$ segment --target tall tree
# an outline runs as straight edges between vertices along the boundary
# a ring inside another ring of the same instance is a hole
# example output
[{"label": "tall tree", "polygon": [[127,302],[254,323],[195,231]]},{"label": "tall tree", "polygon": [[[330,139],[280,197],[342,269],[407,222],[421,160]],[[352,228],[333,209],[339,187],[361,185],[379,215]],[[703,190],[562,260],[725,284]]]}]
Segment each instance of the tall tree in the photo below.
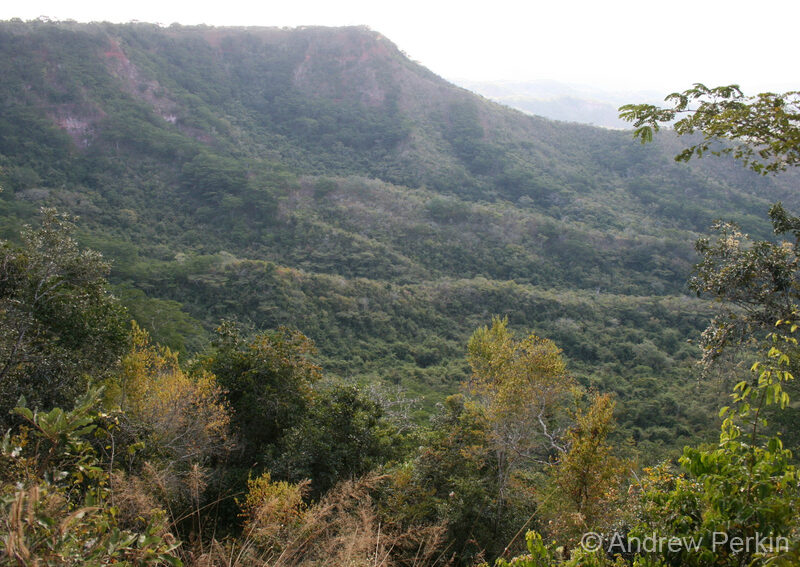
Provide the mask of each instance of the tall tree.
[{"label": "tall tree", "polygon": [[[767,334],[785,331],[786,326],[775,328],[775,321],[796,319],[800,304],[800,217],[789,214],[779,202],[768,210],[773,229],[779,240],[753,240],[734,223],[719,222],[714,225],[715,237],[698,239],[696,248],[701,257],[689,286],[699,295],[711,296],[722,307],[700,338],[707,366],[724,353],[738,352],[744,347],[762,347]],[[649,142],[661,124],[671,124],[678,135],[701,133],[702,142],[691,145],[676,156],[677,161],[686,161],[710,153],[714,155],[732,155],[754,171],[762,174],[777,173],[800,164],[800,91],[790,91],[782,94],[764,93],[753,96],[744,95],[737,85],[712,88],[697,83],[693,88],[665,97],[672,106],[663,108],[648,104],[633,104],[620,107],[621,117],[635,124],[634,136]],[[773,420],[778,427],[794,422],[800,414],[800,408],[791,408],[773,415]],[[789,446],[800,446],[800,436],[794,427],[784,428]],[[800,364],[791,371],[800,371]]]},{"label": "tall tree", "polygon": [[521,340],[516,340],[508,327],[508,318],[494,317],[491,327],[482,327],[475,331],[468,344],[468,357],[472,370],[471,387],[484,409],[490,429],[490,446],[495,454],[498,498],[497,510],[498,518],[504,511],[508,486],[514,471],[535,461],[548,462],[551,456],[561,448],[560,439],[568,417],[563,409],[569,406],[575,384],[567,373],[560,349],[551,341],[532,334]]},{"label": "tall tree", "polygon": [[316,389],[307,411],[298,424],[289,431],[282,443],[281,453],[274,470],[285,475],[292,481],[311,479],[311,496],[319,496],[343,480],[355,480],[385,462],[393,453],[397,453],[395,445],[402,439],[386,418],[382,407],[357,386],[334,381],[327,383]]},{"label": "tall tree", "polygon": [[322,377],[322,369],[308,358],[316,351],[313,342],[299,331],[284,328],[259,334],[250,340],[245,339],[232,323],[224,322],[218,330],[219,338],[215,349],[204,361],[204,367],[216,376],[219,384],[225,389],[233,411],[232,423],[243,441],[243,449],[248,458],[265,457],[266,453],[274,451],[285,434],[301,421],[311,401],[312,385]]},{"label": "tall tree", "polygon": [[555,536],[563,543],[574,545],[583,533],[612,525],[619,511],[615,501],[619,495],[618,490],[626,478],[626,470],[629,464],[617,457],[608,438],[615,426],[614,417],[615,402],[609,394],[595,394],[588,408],[578,408],[574,415],[574,422],[564,437],[564,451],[558,455],[553,467],[548,470],[550,488],[541,498],[543,515],[549,517],[549,535]]},{"label": "tall tree", "polygon": [[69,406],[83,390],[90,377],[100,379],[114,368],[126,346],[128,334],[125,310],[111,294],[106,277],[109,267],[98,252],[80,249],[71,235],[73,227],[64,216],[51,209],[43,209],[42,225],[37,230],[27,226],[22,235],[23,246],[14,246],[6,242],[0,243],[0,393],[0,424],[7,421],[8,413],[20,396],[24,396],[31,407]]}]

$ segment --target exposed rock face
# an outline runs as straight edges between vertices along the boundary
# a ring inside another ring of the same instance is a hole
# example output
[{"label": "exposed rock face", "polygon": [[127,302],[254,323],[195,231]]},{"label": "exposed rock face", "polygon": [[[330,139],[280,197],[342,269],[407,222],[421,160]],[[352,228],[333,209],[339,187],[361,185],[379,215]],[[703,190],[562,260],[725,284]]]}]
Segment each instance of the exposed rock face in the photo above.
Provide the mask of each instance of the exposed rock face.
[{"label": "exposed rock face", "polygon": [[160,116],[166,121],[175,124],[177,120],[177,103],[166,95],[166,91],[157,80],[145,77],[136,66],[130,60],[121,47],[119,39],[113,37],[109,39],[110,48],[104,52],[105,61],[109,70],[115,77],[119,78],[126,92],[137,99],[146,103]]}]

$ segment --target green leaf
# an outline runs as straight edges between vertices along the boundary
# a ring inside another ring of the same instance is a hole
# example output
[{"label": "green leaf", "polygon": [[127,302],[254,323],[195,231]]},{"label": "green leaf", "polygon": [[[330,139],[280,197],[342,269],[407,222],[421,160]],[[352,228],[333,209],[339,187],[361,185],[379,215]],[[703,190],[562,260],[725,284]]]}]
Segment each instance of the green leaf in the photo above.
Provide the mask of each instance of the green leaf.
[{"label": "green leaf", "polygon": [[[14,408],[13,413],[22,417],[27,420],[32,422],[34,417],[33,413],[29,408],[22,406],[18,406]],[[24,398],[22,401],[24,402]]]}]

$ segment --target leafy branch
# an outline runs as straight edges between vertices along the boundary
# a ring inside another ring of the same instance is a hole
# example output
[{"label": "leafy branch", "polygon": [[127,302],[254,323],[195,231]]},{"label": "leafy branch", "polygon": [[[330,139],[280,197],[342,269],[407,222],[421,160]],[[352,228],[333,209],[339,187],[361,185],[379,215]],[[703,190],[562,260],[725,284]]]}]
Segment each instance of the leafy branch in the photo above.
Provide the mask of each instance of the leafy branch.
[{"label": "leafy branch", "polygon": [[654,133],[659,131],[662,124],[670,124],[678,135],[703,133],[703,140],[686,148],[675,157],[676,161],[687,162],[694,157],[701,157],[708,152],[714,155],[730,155],[754,171],[764,174],[782,171],[788,167],[800,164],[800,90],[783,93],[763,93],[753,96],[744,95],[737,84],[711,88],[697,82],[692,89],[668,95],[664,100],[672,106],[662,107],[649,104],[628,104],[619,108],[621,118],[634,124],[634,136],[644,143],[652,141]]}]

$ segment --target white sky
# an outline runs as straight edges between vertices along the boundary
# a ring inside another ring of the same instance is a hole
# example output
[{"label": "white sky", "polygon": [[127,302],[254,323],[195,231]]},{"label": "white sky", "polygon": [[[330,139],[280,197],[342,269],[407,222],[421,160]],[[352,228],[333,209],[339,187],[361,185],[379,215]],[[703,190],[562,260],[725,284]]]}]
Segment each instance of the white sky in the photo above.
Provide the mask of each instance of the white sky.
[{"label": "white sky", "polygon": [[311,25],[367,25],[391,39],[408,55],[444,77],[477,80],[557,80],[617,90],[670,92],[687,88],[696,81],[712,85],[738,83],[748,92],[800,89],[794,63],[800,18],[800,2],[794,0],[745,1],[741,0],[699,0],[692,2],[671,2],[648,0],[495,0],[476,3],[471,0],[396,0],[390,4],[381,0],[227,0],[212,2],[158,0],[99,1],[77,0],[4,0],[0,5],[0,19],[48,17],[55,19],[123,22],[135,20],[167,24],[178,22],[182,24],[286,26]]}]

